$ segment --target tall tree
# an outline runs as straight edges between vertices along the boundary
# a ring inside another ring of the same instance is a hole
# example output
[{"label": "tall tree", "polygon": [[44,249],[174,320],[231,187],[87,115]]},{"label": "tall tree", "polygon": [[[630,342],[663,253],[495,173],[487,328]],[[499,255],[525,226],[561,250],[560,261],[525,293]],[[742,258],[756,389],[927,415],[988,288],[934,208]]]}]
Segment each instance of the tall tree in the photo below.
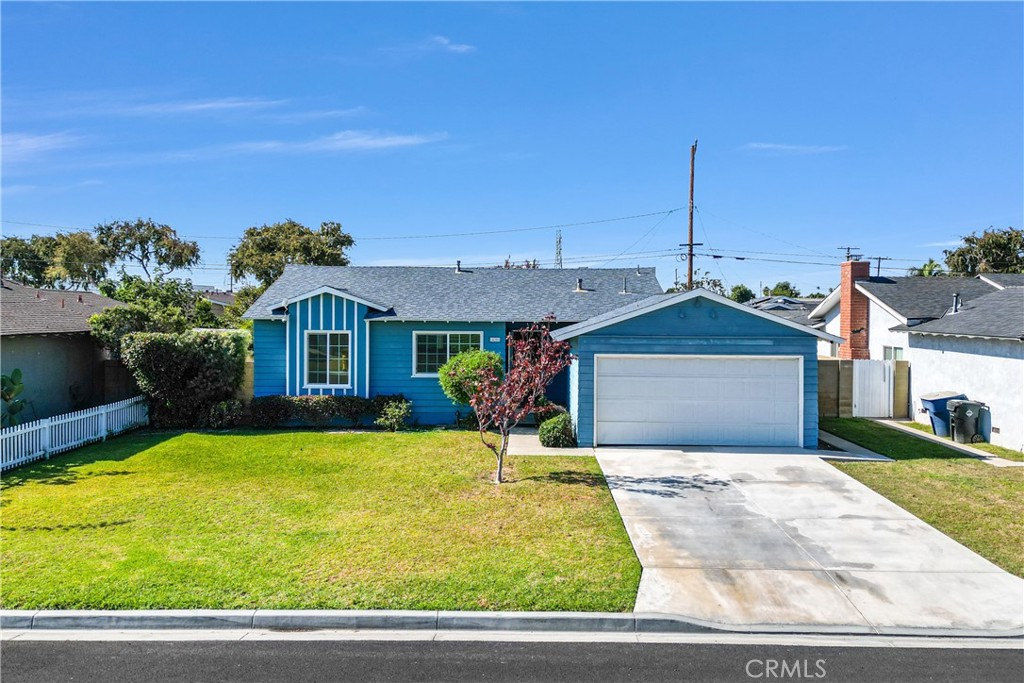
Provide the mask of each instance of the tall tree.
[{"label": "tall tree", "polygon": [[97,284],[106,278],[108,270],[112,262],[110,252],[87,231],[57,234],[51,260],[45,271],[45,277],[59,286],[65,286],[73,288],[85,288]]},{"label": "tall tree", "polygon": [[238,327],[251,328],[252,320],[245,320],[241,317],[262,294],[266,287],[262,285],[251,285],[239,288],[235,293],[235,299],[233,303],[225,307],[222,319],[222,324]]},{"label": "tall tree", "polygon": [[199,293],[195,291],[190,280],[158,276],[151,281],[136,275],[124,275],[119,282],[105,281],[99,284],[99,289],[102,294],[127,304],[136,304],[150,311],[154,317],[165,320],[180,319],[182,330],[197,327],[220,327],[219,322],[213,314],[211,304]]},{"label": "tall tree", "polygon": [[113,260],[134,263],[140,266],[148,279],[168,274],[178,269],[190,268],[200,262],[200,249],[196,242],[179,238],[176,231],[168,225],[155,223],[152,219],[139,218],[133,221],[116,221],[96,226],[95,230],[97,239],[110,253]]},{"label": "tall tree", "polygon": [[6,237],[0,240],[0,273],[6,278],[13,279],[30,286],[39,287],[54,287],[54,281],[46,275],[47,268],[53,265],[53,258],[57,242],[57,237],[45,235],[34,235],[27,239],[20,237]]},{"label": "tall tree", "polygon": [[985,272],[1000,273],[1024,273],[1024,230],[1009,227],[1002,230],[989,228],[979,235],[975,233],[962,237],[963,244],[956,249],[944,251],[945,262],[950,273],[972,275]]},{"label": "tall tree", "polygon": [[779,281],[768,291],[768,295],[773,296],[797,297],[801,296],[799,290],[792,286],[789,281]]},{"label": "tall tree", "polygon": [[928,261],[920,266],[909,268],[907,275],[911,276],[935,277],[945,275],[942,265],[929,257]]},{"label": "tall tree", "polygon": [[750,288],[743,284],[738,284],[733,286],[728,297],[738,303],[745,303],[755,298],[755,293]]},{"label": "tall tree", "polygon": [[345,266],[350,262],[345,250],[354,246],[354,238],[343,231],[341,224],[334,222],[323,222],[317,231],[289,219],[283,222],[248,228],[240,241],[230,252],[228,258],[232,276],[237,280],[252,275],[264,286],[268,286],[281,275],[287,263],[312,265]]}]

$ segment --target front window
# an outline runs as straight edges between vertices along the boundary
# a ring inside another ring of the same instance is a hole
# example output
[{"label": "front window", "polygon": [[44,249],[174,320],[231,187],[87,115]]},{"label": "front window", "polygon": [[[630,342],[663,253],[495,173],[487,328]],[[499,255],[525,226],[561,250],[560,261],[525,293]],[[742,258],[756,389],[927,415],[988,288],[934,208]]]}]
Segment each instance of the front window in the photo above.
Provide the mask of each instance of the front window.
[{"label": "front window", "polygon": [[306,385],[346,386],[350,384],[350,363],[349,332],[315,332],[307,334],[307,374]]},{"label": "front window", "polygon": [[903,360],[903,347],[897,347],[883,346],[883,360]]},{"label": "front window", "polygon": [[421,375],[436,375],[441,367],[452,357],[464,351],[482,348],[482,333],[448,333],[414,332],[414,374]]}]

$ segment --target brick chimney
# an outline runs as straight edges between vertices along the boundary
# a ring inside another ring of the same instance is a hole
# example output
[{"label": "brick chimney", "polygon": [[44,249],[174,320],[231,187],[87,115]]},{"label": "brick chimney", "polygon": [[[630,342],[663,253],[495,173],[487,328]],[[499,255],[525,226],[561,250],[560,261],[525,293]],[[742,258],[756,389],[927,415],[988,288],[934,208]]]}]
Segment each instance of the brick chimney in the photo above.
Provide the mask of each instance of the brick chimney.
[{"label": "brick chimney", "polygon": [[848,261],[841,264],[840,299],[840,335],[845,341],[839,348],[839,358],[844,359],[869,359],[868,336],[869,312],[867,297],[855,288],[855,281],[866,279],[870,276],[870,261]]}]

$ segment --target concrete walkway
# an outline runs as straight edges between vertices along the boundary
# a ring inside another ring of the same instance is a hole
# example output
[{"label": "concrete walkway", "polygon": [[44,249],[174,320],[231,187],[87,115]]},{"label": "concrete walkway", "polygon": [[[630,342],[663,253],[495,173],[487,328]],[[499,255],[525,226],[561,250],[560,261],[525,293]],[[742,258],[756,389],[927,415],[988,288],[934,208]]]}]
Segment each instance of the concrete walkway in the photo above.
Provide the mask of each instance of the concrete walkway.
[{"label": "concrete walkway", "polygon": [[897,421],[885,419],[874,419],[873,421],[885,426],[905,433],[920,439],[937,443],[994,466],[999,467],[1024,467],[1024,461],[1016,461],[1005,459],[965,444],[958,443],[949,438],[937,436],[931,433],[915,429],[901,424]]},{"label": "concrete walkway", "polygon": [[538,436],[537,429],[532,427],[515,427],[510,434],[507,455],[512,456],[531,456],[538,455],[561,456],[594,456],[594,448],[548,448],[541,445]]},{"label": "concrete walkway", "polygon": [[1010,634],[1024,631],[1024,583],[806,451],[753,452],[749,449],[703,449],[697,451],[597,448],[596,453],[643,569],[635,612],[677,615],[730,628],[782,627],[807,630],[876,633]]}]

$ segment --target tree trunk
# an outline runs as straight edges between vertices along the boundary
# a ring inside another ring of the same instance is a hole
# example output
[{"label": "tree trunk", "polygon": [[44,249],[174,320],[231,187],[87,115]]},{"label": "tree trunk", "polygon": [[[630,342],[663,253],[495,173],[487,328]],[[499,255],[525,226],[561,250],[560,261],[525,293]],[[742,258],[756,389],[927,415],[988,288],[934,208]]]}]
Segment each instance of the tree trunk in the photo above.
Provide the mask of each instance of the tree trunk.
[{"label": "tree trunk", "polygon": [[495,476],[495,483],[499,484],[503,482],[503,462],[506,454],[508,443],[508,432],[502,431],[500,446],[496,454],[497,460],[497,468]]}]

